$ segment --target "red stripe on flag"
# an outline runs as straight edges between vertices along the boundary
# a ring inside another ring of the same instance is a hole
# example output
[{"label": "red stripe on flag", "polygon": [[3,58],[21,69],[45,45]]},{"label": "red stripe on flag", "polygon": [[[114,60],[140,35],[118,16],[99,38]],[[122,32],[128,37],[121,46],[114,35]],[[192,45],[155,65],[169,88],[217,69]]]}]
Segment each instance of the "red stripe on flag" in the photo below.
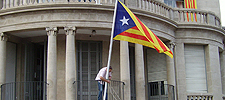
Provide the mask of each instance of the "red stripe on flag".
[{"label": "red stripe on flag", "polygon": [[191,7],[191,3],[190,5],[191,1],[189,0],[188,0],[188,5],[190,9]]},{"label": "red stripe on flag", "polygon": [[173,55],[172,51],[169,51],[169,53]]},{"label": "red stripe on flag", "polygon": [[153,37],[151,37],[149,32],[140,20],[135,16],[139,23],[140,23],[145,35],[147,36],[150,41],[154,43],[153,39],[151,38]]},{"label": "red stripe on flag", "polygon": [[[150,40],[151,41],[154,43],[154,42],[151,37],[149,32],[140,20],[135,16],[141,25],[145,33],[145,34]],[[153,33],[153,34],[156,38],[160,46],[163,50],[164,52],[167,51],[167,50],[165,46],[157,36]]]},{"label": "red stripe on flag", "polygon": [[117,35],[120,35],[129,37],[141,40],[149,42],[147,38],[144,36],[139,35],[131,33],[124,31],[126,32],[123,32]]},{"label": "red stripe on flag", "polygon": [[195,4],[195,0],[193,0],[193,8],[196,9]]},{"label": "red stripe on flag", "polygon": [[[194,9],[196,9],[196,4],[195,0],[193,0]],[[197,23],[197,17],[195,12],[194,16],[195,14],[195,20]]]},{"label": "red stripe on flag", "polygon": [[161,48],[162,48],[164,52],[167,51],[168,51],[164,44],[165,43],[161,43],[163,42],[154,34],[157,39],[158,42]]},{"label": "red stripe on flag", "polygon": [[188,7],[187,4],[187,0],[185,0],[186,9]]},{"label": "red stripe on flag", "polygon": [[[185,0],[185,5],[187,9],[188,7],[188,0]],[[186,13],[187,17],[187,21],[189,22],[189,18],[188,13]]]},{"label": "red stripe on flag", "polygon": [[159,54],[160,52],[160,50],[154,46],[154,47]]},{"label": "red stripe on flag", "polygon": [[186,12],[188,23],[189,21],[189,14],[190,13]]},{"label": "red stripe on flag", "polygon": [[195,19],[196,23],[197,22],[197,18],[196,13],[194,13]]}]

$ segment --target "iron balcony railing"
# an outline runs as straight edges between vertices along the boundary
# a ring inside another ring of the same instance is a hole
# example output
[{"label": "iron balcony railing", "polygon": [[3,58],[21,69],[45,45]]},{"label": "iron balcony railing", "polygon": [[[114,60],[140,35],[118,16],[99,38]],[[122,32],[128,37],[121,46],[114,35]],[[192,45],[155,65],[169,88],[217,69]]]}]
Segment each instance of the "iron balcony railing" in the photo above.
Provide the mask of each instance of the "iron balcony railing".
[{"label": "iron balcony railing", "polygon": [[167,84],[163,84],[163,82],[152,82],[148,83],[148,96],[149,100],[175,100],[174,87],[174,86]]},{"label": "iron balcony railing", "polygon": [[31,81],[27,82],[16,82],[6,83],[2,85],[1,86],[1,100],[47,100],[46,97],[46,87],[47,83],[46,82],[38,81]]},{"label": "iron balcony railing", "polygon": [[[45,82],[35,81],[31,81],[29,82],[16,82],[8,83],[1,85],[1,100],[47,100],[46,97],[46,89],[47,83]],[[93,80],[82,80],[78,81],[75,81],[74,84],[76,93],[76,100],[96,100],[98,96],[98,85],[97,81]],[[149,100],[175,100],[174,90],[174,86],[166,84],[164,84],[161,82],[152,82],[148,83],[148,96]],[[125,100],[124,95],[124,82],[119,81],[111,80],[110,84],[108,84],[108,100]]]},{"label": "iron balcony railing", "polygon": [[[97,100],[99,91],[98,90],[98,81],[92,80],[82,80],[78,81],[75,81],[74,83],[76,91],[76,97],[77,99],[75,100]],[[119,81],[111,80],[109,84],[108,85],[107,94],[108,92],[108,100],[125,100],[124,97],[124,84],[125,86],[124,82]]]}]

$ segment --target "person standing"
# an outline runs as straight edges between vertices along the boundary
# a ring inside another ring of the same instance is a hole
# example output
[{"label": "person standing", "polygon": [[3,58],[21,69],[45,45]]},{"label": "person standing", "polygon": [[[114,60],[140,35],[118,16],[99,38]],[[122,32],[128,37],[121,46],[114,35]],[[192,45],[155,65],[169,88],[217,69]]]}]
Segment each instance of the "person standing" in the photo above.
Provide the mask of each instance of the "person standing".
[{"label": "person standing", "polygon": [[[103,67],[102,70],[101,68],[97,75],[95,79],[97,82],[98,80],[98,88],[99,92],[98,96],[98,100],[102,100],[103,95],[102,97],[102,95],[104,90],[105,84],[105,82],[110,83],[109,79],[110,80],[111,80],[111,76],[113,76],[111,74],[112,68],[110,65],[109,70],[109,78],[108,77],[109,80],[106,79],[107,67]],[[106,94],[106,100],[107,100],[107,92]]]}]

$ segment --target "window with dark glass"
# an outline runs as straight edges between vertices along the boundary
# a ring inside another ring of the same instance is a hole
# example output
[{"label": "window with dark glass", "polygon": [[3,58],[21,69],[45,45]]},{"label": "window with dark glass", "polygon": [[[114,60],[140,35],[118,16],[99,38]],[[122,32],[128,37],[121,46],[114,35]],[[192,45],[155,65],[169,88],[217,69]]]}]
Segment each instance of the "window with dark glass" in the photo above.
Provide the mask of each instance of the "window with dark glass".
[{"label": "window with dark glass", "polygon": [[148,88],[149,92],[149,95],[152,96],[163,95],[167,94],[165,93],[164,82],[164,81],[161,81],[157,82],[149,82],[148,85],[149,90]]},{"label": "window with dark glass", "polygon": [[164,3],[171,7],[176,8],[184,8],[184,1],[182,0],[164,0]]}]

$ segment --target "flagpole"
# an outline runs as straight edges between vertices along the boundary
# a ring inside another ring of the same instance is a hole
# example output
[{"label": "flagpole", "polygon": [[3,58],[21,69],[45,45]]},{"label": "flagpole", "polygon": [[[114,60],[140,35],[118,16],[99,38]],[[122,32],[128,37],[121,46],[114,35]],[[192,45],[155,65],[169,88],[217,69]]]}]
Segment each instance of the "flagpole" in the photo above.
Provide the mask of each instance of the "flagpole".
[{"label": "flagpole", "polygon": [[[117,7],[118,0],[116,0],[115,3],[114,13],[113,20],[112,28],[111,33],[110,43],[109,50],[108,60],[107,67],[106,80],[110,79],[109,78],[109,68],[111,60],[112,47],[113,43],[113,36],[114,32],[115,20],[116,15]],[[105,84],[104,93],[103,100],[106,100],[106,95],[107,87],[108,83],[106,81]]]}]

